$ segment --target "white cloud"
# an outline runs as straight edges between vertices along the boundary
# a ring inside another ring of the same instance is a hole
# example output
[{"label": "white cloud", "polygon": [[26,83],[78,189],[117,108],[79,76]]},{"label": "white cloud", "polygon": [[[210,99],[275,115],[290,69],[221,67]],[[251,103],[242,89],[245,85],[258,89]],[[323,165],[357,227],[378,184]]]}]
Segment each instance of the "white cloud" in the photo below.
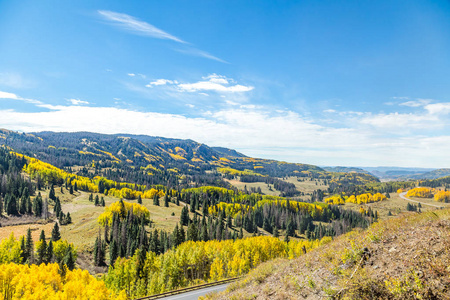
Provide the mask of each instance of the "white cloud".
[{"label": "white cloud", "polygon": [[98,13],[107,20],[112,22],[115,25],[130,31],[134,33],[152,37],[160,39],[166,39],[174,41],[181,43],[186,43],[186,42],[158,28],[146,22],[140,20],[132,16],[126,14],[114,12],[112,11],[98,10]]},{"label": "white cloud", "polygon": [[127,75],[131,77],[135,77],[137,75],[133,73],[128,73]]},{"label": "white cloud", "polygon": [[205,80],[191,83],[178,84],[178,88],[183,91],[189,92],[206,91],[213,91],[223,93],[238,93],[247,92],[252,90],[255,88],[252,86],[247,86],[236,84],[230,85],[229,83],[234,81],[229,79],[224,76],[213,74],[202,78]]},{"label": "white cloud", "polygon": [[70,99],[68,100],[71,104],[76,105],[85,105],[89,104],[89,102],[77,99]]},{"label": "white cloud", "polygon": [[[348,112],[339,124],[340,128],[318,124],[318,120],[312,120],[292,111],[251,104],[235,106],[229,106],[225,109],[207,111],[198,117],[189,117],[181,115],[138,111],[116,107],[68,106],[52,106],[33,99],[35,106],[49,108],[51,111],[33,112],[21,112],[8,109],[0,109],[1,120],[0,127],[24,131],[91,131],[103,133],[120,133],[143,134],[195,140],[213,146],[221,146],[233,148],[251,156],[270,158],[297,162],[317,164],[364,165],[368,166],[385,165],[434,167],[450,167],[450,158],[447,153],[450,148],[450,137],[443,122],[445,115],[424,113],[398,114],[379,114]],[[435,130],[436,125],[444,128],[440,133]],[[194,104],[187,102],[186,107],[195,108]],[[413,133],[405,133],[405,128],[411,129]],[[437,109],[432,106],[429,111]],[[448,107],[449,103],[441,103]]]},{"label": "white cloud", "polygon": [[417,99],[415,100],[409,101],[398,104],[402,106],[415,107],[421,107],[426,105],[432,101],[429,99]]},{"label": "white cloud", "polygon": [[0,91],[0,99],[19,99],[19,98],[16,94],[7,92]]},{"label": "white cloud", "polygon": [[322,112],[327,113],[334,113],[337,111],[333,109],[327,109]]},{"label": "white cloud", "polygon": [[179,83],[177,82],[179,81],[174,80],[162,79],[158,79],[146,85],[146,87],[149,87],[158,86],[170,84],[170,85]]},{"label": "white cloud", "polygon": [[225,100],[225,103],[229,105],[235,106],[240,105],[238,102],[236,102],[229,100]]},{"label": "white cloud", "polygon": [[[395,113],[385,114],[367,114],[358,121],[361,123],[388,130],[397,130],[401,129],[409,131],[412,129],[420,129],[438,127],[443,126],[439,119],[433,116],[426,114],[416,114],[410,113],[404,114],[396,112]],[[405,133],[400,131],[397,133],[400,135]]]},{"label": "white cloud", "polygon": [[442,114],[440,115],[449,114],[450,112],[450,102],[445,102],[447,103],[437,103],[425,105],[424,108],[431,114]]},{"label": "white cloud", "polygon": [[250,91],[255,88],[252,86],[247,86],[239,84],[235,84],[235,81],[232,79],[222,75],[218,75],[214,73],[210,75],[202,77],[202,80],[197,82],[191,83],[180,83],[176,80],[162,79],[158,79],[146,85],[146,87],[163,86],[168,85],[176,88],[177,91],[186,92],[198,92],[202,95],[208,96],[210,95],[204,92],[209,91],[223,93],[242,93]]}]

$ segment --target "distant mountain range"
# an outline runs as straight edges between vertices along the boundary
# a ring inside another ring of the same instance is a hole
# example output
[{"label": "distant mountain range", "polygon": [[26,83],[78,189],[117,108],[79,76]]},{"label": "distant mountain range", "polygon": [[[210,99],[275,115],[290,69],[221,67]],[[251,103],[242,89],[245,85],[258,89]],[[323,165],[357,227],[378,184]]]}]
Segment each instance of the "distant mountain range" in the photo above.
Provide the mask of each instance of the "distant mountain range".
[{"label": "distant mountain range", "polygon": [[49,132],[21,133],[0,128],[0,143],[8,146],[20,153],[40,159],[59,167],[87,166],[95,162],[105,168],[118,164],[124,167],[149,170],[153,172],[165,172],[169,170],[174,173],[185,174],[204,174],[205,170],[215,170],[219,168],[231,168],[242,171],[250,170],[266,176],[281,177],[293,175],[297,175],[302,172],[322,173],[327,172],[316,166],[298,163],[288,163],[275,160],[252,158],[231,149],[220,147],[212,147],[187,139],[186,140],[142,135],[118,134],[111,135],[88,132]]},{"label": "distant mountain range", "polygon": [[346,167],[339,166],[335,167],[324,167],[322,168],[330,172],[346,172],[369,173],[383,180],[398,180],[421,179],[434,179],[447,176],[450,176],[450,169],[446,168],[441,169],[425,168],[421,168],[393,167],[388,167],[384,166],[378,167]]},{"label": "distant mountain range", "polygon": [[428,179],[432,179],[450,175],[450,169],[413,168],[393,167],[320,167],[312,165],[299,163],[289,163],[267,159],[251,158],[235,150],[222,147],[213,147],[188,139],[176,139],[143,135],[117,134],[112,135],[87,132],[49,132],[21,133],[5,129],[0,129],[0,145],[7,145],[16,151],[45,161],[59,167],[88,166],[95,162],[107,168],[115,164],[120,164],[120,167],[149,170],[153,172],[170,172],[182,174],[205,174],[205,171],[220,168],[230,168],[241,171],[251,171],[258,174],[275,177],[298,176],[302,173],[306,176],[312,173],[318,176],[323,175],[328,172],[370,174],[384,180]]}]

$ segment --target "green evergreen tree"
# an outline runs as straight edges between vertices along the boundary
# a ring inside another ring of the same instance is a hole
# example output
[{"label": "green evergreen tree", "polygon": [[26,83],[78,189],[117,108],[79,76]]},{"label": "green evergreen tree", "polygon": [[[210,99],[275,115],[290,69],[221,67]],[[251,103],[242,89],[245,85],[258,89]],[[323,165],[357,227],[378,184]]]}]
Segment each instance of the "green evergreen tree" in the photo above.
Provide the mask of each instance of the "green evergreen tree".
[{"label": "green evergreen tree", "polygon": [[275,225],[273,228],[273,236],[278,238],[279,236],[279,231],[277,227]]},{"label": "green evergreen tree", "polygon": [[142,204],[142,199],[140,193],[138,196],[137,202],[138,204]]},{"label": "green evergreen tree", "polygon": [[164,197],[164,207],[169,207],[169,198],[167,192]]},{"label": "green evergreen tree", "polygon": [[52,230],[52,235],[51,240],[55,242],[61,239],[61,237],[58,223],[56,221],[55,224]]},{"label": "green evergreen tree", "polygon": [[42,230],[40,235],[40,239],[38,240],[42,243],[38,243],[38,245],[36,250],[37,258],[36,256],[37,264],[39,265],[46,262],[47,256],[47,244],[45,238],[45,234],[44,230]]},{"label": "green evergreen tree", "polygon": [[56,200],[55,192],[53,184],[50,189],[49,195],[49,199]]},{"label": "green evergreen tree", "polygon": [[33,241],[31,233],[31,228],[28,228],[25,243],[25,248],[27,260],[26,263],[31,264],[34,262],[33,255],[34,244]]},{"label": "green evergreen tree", "polygon": [[109,263],[112,267],[118,256],[119,252],[118,246],[115,239],[113,239],[110,244],[110,261]]},{"label": "green evergreen tree", "polygon": [[46,263],[52,263],[53,259],[53,242],[51,239],[48,244],[47,250]]},{"label": "green evergreen tree", "polygon": [[75,260],[73,256],[72,249],[71,247],[68,247],[66,251],[66,253],[64,257],[64,263],[67,267],[69,270],[73,270],[75,267]]}]

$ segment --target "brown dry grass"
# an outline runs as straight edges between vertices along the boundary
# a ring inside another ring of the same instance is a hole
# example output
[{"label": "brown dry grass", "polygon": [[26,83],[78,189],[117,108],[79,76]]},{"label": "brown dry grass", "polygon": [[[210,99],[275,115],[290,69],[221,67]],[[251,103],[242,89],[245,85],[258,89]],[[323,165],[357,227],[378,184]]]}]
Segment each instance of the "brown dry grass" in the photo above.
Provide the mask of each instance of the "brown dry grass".
[{"label": "brown dry grass", "polygon": [[[450,299],[450,293],[450,210],[439,210],[420,214],[410,213],[375,224],[366,231],[360,232],[356,231],[337,238],[333,242],[314,250],[299,258],[292,260],[280,259],[262,264],[242,280],[231,285],[226,292],[205,299],[247,299],[250,294],[252,299],[419,299]],[[362,254],[367,247],[367,255]]]},{"label": "brown dry grass", "polygon": [[38,241],[41,231],[44,230],[46,235],[46,237],[50,237],[54,224],[55,223],[51,222],[47,224],[31,224],[11,226],[3,227],[0,228],[0,240],[2,240],[9,237],[11,233],[12,232],[13,232],[16,239],[17,239],[21,236],[26,236],[28,228],[31,228],[32,236],[32,237],[34,241]]}]

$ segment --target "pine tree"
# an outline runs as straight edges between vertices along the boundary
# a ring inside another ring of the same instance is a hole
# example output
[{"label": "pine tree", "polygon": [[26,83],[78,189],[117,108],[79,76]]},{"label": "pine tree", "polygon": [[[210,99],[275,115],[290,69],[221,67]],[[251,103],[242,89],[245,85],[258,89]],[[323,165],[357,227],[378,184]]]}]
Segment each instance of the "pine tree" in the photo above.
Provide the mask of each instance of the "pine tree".
[{"label": "pine tree", "polygon": [[180,218],[181,225],[188,225],[189,221],[189,210],[188,212],[187,206],[184,206],[181,211]]},{"label": "pine tree", "polygon": [[290,240],[289,236],[287,231],[286,230],[285,239],[284,237],[284,242],[288,243]]},{"label": "pine tree", "polygon": [[58,224],[56,221],[55,224],[52,230],[52,235],[51,239],[54,243],[55,242],[61,239],[61,237]]},{"label": "pine tree", "polygon": [[183,227],[182,224],[180,226],[178,240],[179,238],[180,244],[184,242],[185,242],[186,238],[185,240],[185,232]]},{"label": "pine tree", "polygon": [[33,263],[33,254],[34,244],[32,238],[31,232],[31,228],[28,228],[27,232],[27,236],[25,242],[25,248],[27,260],[26,262],[29,264]]},{"label": "pine tree", "polygon": [[206,224],[203,224],[201,230],[201,240],[205,241],[205,242],[209,240],[207,227]]},{"label": "pine tree", "polygon": [[[97,237],[94,244],[94,252],[93,250],[94,258],[94,265],[98,266],[99,265],[98,258],[99,250],[98,252],[99,244],[99,237]],[[100,246],[101,248],[101,245]]]},{"label": "pine tree", "polygon": [[155,194],[153,200],[153,205],[157,206],[161,205],[160,204],[159,198],[157,194]]},{"label": "pine tree", "polygon": [[140,193],[138,196],[137,202],[138,204],[142,204],[142,199]]},{"label": "pine tree", "polygon": [[190,206],[190,212],[193,213],[195,212],[196,202],[196,197],[194,196],[191,201]]},{"label": "pine tree", "polygon": [[179,229],[178,223],[177,223],[173,231],[172,236],[173,242],[173,246],[176,247],[180,244]]},{"label": "pine tree", "polygon": [[10,215],[18,215],[17,205],[17,201],[15,196],[12,194],[7,194],[6,198],[5,196],[6,202],[6,207],[5,209],[7,214]]},{"label": "pine tree", "polygon": [[110,244],[110,260],[109,264],[112,266],[116,260],[118,256],[119,252],[118,246],[115,239],[113,239]]},{"label": "pine tree", "polygon": [[73,256],[72,249],[71,247],[68,247],[66,251],[65,257],[64,258],[64,262],[67,267],[69,270],[73,270],[75,267],[75,260]]},{"label": "pine tree", "polygon": [[275,227],[274,225],[273,230],[273,236],[278,238],[279,236],[279,231],[276,225]]},{"label": "pine tree", "polygon": [[66,218],[66,223],[64,224],[71,224],[72,222],[72,221],[71,217],[70,212],[68,212]]},{"label": "pine tree", "polygon": [[70,186],[69,192],[72,196],[74,192],[74,189],[72,185],[70,185]]},{"label": "pine tree", "polygon": [[28,254],[26,248],[26,244],[25,237],[23,236],[21,236],[20,241],[20,245],[21,255],[22,261],[20,262],[24,263],[26,262],[28,258]]},{"label": "pine tree", "polygon": [[37,217],[41,217],[42,213],[43,202],[42,201],[42,197],[40,193],[40,191],[33,201],[32,208],[33,211],[35,216]]},{"label": "pine tree", "polygon": [[52,185],[50,189],[49,196],[50,199],[55,200],[56,200],[55,192],[54,190],[54,186]]},{"label": "pine tree", "polygon": [[166,193],[164,197],[164,207],[169,207],[169,199],[167,193]]},{"label": "pine tree", "polygon": [[105,207],[105,201],[103,195],[101,198],[101,206],[104,207]]},{"label": "pine tree", "polygon": [[100,205],[99,196],[97,195],[96,194],[94,204],[95,206],[99,206]]},{"label": "pine tree", "polygon": [[37,245],[36,253],[37,255],[37,264],[39,265],[46,262],[47,254],[47,245],[45,239],[45,233],[43,229],[41,232],[39,241],[40,241]]},{"label": "pine tree", "polygon": [[189,224],[187,232],[187,240],[196,241],[197,241],[197,227],[195,223],[193,222]]},{"label": "pine tree", "polygon": [[46,263],[52,263],[53,259],[53,242],[51,239],[48,244],[47,250]]}]

